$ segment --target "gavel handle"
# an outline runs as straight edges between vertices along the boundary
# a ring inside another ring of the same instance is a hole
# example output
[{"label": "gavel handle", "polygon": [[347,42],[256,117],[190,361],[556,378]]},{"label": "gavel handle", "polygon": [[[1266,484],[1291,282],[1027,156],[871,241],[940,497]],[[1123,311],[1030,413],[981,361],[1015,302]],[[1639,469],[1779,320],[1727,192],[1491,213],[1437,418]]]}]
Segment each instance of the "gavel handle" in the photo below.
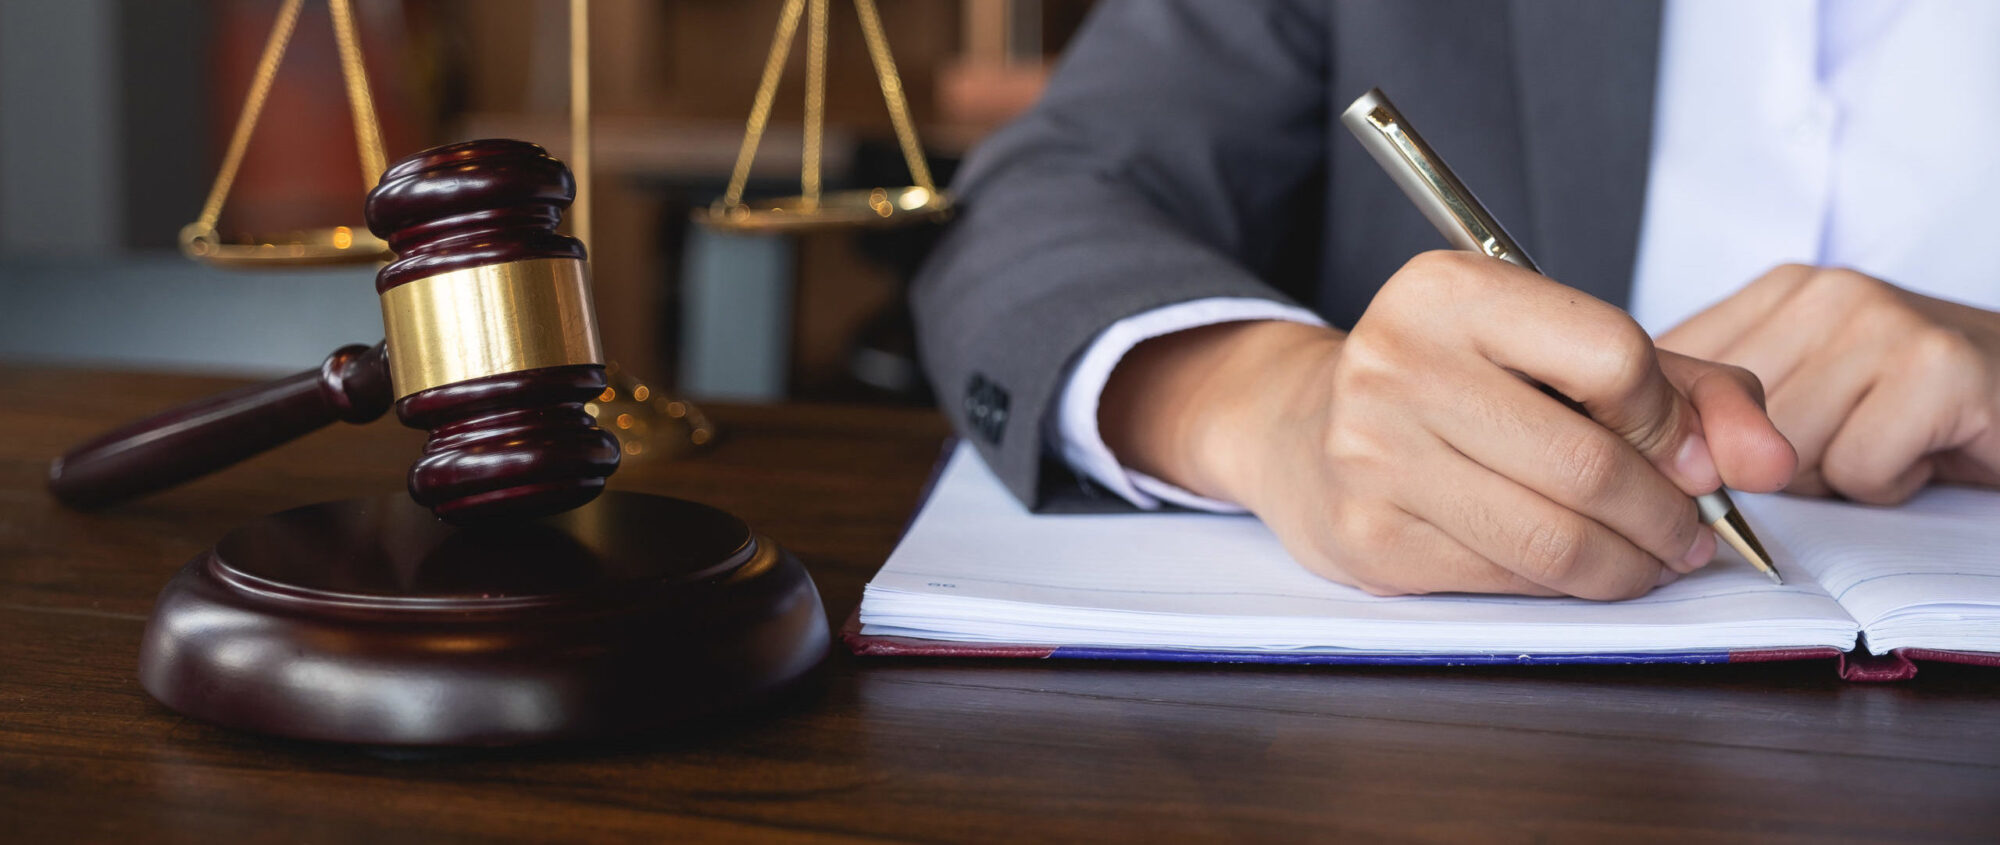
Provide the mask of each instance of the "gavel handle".
[{"label": "gavel handle", "polygon": [[114,430],[77,447],[55,460],[49,468],[49,489],[62,503],[81,510],[103,507],[158,491],[221,469],[340,420],[361,424],[378,418],[391,406],[393,398],[384,343],[371,347],[352,345],[333,351],[317,369],[190,403]]}]

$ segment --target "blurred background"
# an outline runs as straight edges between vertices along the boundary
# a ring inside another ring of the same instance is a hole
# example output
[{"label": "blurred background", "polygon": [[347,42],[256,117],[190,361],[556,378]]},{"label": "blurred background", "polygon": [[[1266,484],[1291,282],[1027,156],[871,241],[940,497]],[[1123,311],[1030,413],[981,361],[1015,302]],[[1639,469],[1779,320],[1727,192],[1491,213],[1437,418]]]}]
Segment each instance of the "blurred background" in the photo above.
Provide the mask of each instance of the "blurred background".
[{"label": "blurred background", "polygon": [[[0,361],[258,375],[306,370],[343,343],[372,343],[383,335],[371,267],[236,270],[198,264],[177,252],[177,232],[196,217],[217,170],[281,0],[0,0]],[[590,54],[595,140],[593,275],[607,356],[648,381],[693,397],[928,403],[913,357],[902,289],[936,229],[828,230],[801,236],[726,234],[689,222],[724,191],[784,0],[592,0]],[[363,53],[390,160],[438,143],[494,136],[530,140],[568,158],[568,8],[566,0],[353,0]],[[1038,97],[1047,68],[1088,12],[1090,0],[878,0],[880,13],[932,171],[945,184],[963,152]],[[308,0],[217,228],[225,235],[361,224],[362,177],[327,2]],[[825,163],[827,189],[910,184],[851,2],[832,0],[828,38]],[[747,192],[752,197],[799,193],[805,45],[794,45]]]}]

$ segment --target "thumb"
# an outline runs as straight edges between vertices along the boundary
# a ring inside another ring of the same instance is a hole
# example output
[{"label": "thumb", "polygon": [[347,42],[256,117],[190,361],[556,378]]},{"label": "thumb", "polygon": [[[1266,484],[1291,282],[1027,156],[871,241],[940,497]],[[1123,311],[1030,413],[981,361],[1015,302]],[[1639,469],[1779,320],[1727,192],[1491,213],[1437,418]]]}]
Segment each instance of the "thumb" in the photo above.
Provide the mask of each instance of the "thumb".
[{"label": "thumb", "polygon": [[[1691,438],[1699,443],[1723,485],[1747,492],[1770,492],[1783,488],[1792,478],[1799,462],[1795,449],[1770,419],[1765,409],[1763,387],[1756,376],[1745,369],[1686,356],[1663,350],[1659,352],[1661,371],[1691,411]],[[1715,488],[1689,491],[1700,494]]]},{"label": "thumb", "polygon": [[[1594,421],[1619,435],[1679,488],[1691,496],[1713,492],[1724,484],[1706,437],[1701,416],[1687,394],[1667,375],[1670,367],[1678,373],[1688,364],[1704,367],[1718,366],[1655,349],[1647,342],[1642,354],[1628,353],[1624,373],[1599,390],[1583,393],[1583,401],[1571,406],[1590,415]],[[1680,359],[1669,365],[1668,357]]]}]

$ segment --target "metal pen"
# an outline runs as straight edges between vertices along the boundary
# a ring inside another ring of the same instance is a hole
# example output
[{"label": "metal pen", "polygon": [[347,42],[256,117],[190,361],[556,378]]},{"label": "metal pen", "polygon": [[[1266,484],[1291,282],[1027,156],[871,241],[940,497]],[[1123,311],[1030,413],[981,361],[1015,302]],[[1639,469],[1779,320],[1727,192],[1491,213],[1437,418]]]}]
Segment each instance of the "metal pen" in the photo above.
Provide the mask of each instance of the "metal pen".
[{"label": "metal pen", "polygon": [[[1539,268],[1479,202],[1379,89],[1372,89],[1344,110],[1340,120],[1404,193],[1455,248],[1479,252],[1540,274]],[[1767,553],[1723,488],[1695,498],[1701,520],[1775,583],[1784,583]],[[1576,403],[1553,393],[1566,404],[1581,410]]]}]

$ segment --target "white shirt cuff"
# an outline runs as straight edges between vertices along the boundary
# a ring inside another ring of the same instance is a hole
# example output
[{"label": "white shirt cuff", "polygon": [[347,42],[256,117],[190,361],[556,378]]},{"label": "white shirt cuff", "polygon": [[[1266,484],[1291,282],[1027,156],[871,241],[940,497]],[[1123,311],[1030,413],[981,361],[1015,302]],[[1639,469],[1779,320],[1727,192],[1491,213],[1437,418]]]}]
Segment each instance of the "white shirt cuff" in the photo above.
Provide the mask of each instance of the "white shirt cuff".
[{"label": "white shirt cuff", "polygon": [[1060,395],[1055,434],[1059,454],[1070,467],[1139,508],[1151,511],[1166,503],[1199,510],[1228,513],[1244,511],[1234,503],[1208,498],[1121,465],[1103,441],[1097,420],[1101,395],[1116,366],[1135,345],[1156,337],[1208,325],[1255,320],[1279,320],[1325,326],[1325,321],[1308,309],[1271,300],[1245,297],[1212,297],[1168,305],[1126,317],[1103,330],[1080,357]]}]

